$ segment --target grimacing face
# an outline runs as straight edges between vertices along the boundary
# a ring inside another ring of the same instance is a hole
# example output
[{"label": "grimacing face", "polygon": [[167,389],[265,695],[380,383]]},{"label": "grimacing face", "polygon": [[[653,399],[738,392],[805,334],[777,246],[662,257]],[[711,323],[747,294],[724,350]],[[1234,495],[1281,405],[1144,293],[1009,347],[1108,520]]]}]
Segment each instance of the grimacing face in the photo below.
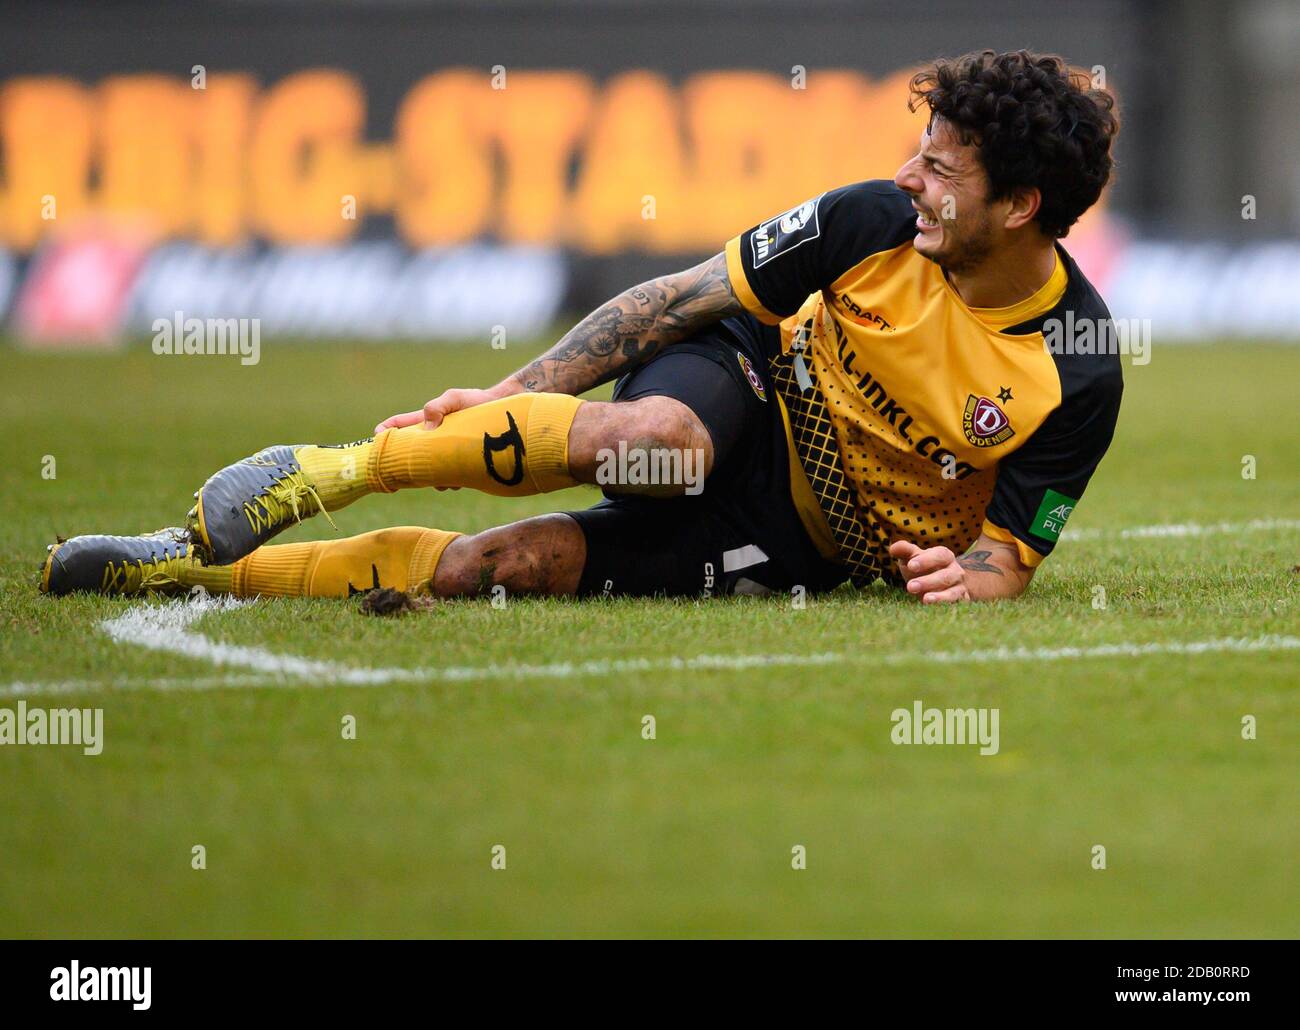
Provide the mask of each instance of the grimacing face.
[{"label": "grimacing face", "polygon": [[988,180],[973,144],[963,145],[949,125],[940,118],[933,118],[922,134],[918,153],[905,163],[895,175],[895,184],[909,195],[917,212],[915,249],[949,273],[966,271],[978,266],[998,242],[993,213],[990,209]]}]

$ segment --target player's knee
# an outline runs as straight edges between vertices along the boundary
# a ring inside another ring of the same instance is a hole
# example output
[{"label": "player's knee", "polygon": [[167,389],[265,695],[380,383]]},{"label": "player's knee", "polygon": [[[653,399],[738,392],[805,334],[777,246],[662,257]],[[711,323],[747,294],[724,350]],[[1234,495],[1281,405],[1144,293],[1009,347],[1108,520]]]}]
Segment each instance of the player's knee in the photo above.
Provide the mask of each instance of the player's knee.
[{"label": "player's knee", "polygon": [[713,470],[714,448],[708,431],[699,418],[687,405],[673,398],[657,396],[612,406],[625,409],[619,413],[617,439],[624,447],[625,457],[620,459],[616,453],[609,455],[628,467],[621,469],[622,485],[633,487],[642,486],[652,488],[636,492],[677,494],[701,481]]}]

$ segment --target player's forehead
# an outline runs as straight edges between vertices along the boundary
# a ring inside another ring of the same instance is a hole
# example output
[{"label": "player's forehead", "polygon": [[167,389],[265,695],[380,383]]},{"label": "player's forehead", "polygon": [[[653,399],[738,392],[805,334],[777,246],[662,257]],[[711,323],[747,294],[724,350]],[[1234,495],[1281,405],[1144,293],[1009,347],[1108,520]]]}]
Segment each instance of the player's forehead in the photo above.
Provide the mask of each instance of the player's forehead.
[{"label": "player's forehead", "polygon": [[974,169],[978,162],[977,149],[973,143],[963,143],[956,131],[947,121],[939,117],[933,117],[927,124],[920,135],[920,153],[929,160],[938,161],[956,170]]}]

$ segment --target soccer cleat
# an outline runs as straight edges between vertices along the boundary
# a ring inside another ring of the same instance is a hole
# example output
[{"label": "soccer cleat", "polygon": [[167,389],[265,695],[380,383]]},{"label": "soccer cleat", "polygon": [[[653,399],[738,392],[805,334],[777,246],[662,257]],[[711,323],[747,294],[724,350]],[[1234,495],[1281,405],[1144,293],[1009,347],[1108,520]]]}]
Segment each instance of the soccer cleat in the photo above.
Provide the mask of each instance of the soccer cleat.
[{"label": "soccer cleat", "polygon": [[219,565],[230,564],[249,554],[288,527],[325,509],[327,502],[322,499],[316,480],[302,468],[297,456],[307,445],[280,445],[267,448],[214,474],[195,495],[197,503],[188,514],[187,526],[208,562]]},{"label": "soccer cleat", "polygon": [[187,565],[197,565],[199,560],[189,535],[184,529],[171,528],[140,536],[87,535],[74,537],[50,546],[42,571],[40,589],[43,593],[63,595],[76,591],[96,592],[114,595],[133,595],[145,593],[180,593],[188,589],[180,580],[182,569]]}]

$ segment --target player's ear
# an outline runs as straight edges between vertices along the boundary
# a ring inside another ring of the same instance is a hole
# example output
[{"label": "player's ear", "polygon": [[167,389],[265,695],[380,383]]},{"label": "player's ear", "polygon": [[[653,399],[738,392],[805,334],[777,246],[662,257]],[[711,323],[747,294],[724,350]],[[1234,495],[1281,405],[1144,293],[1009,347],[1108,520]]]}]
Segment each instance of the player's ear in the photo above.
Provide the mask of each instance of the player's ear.
[{"label": "player's ear", "polygon": [[1030,224],[1036,216],[1041,206],[1041,191],[1035,187],[1014,189],[1010,198],[1010,204],[1004,224],[1008,230],[1018,229]]}]

